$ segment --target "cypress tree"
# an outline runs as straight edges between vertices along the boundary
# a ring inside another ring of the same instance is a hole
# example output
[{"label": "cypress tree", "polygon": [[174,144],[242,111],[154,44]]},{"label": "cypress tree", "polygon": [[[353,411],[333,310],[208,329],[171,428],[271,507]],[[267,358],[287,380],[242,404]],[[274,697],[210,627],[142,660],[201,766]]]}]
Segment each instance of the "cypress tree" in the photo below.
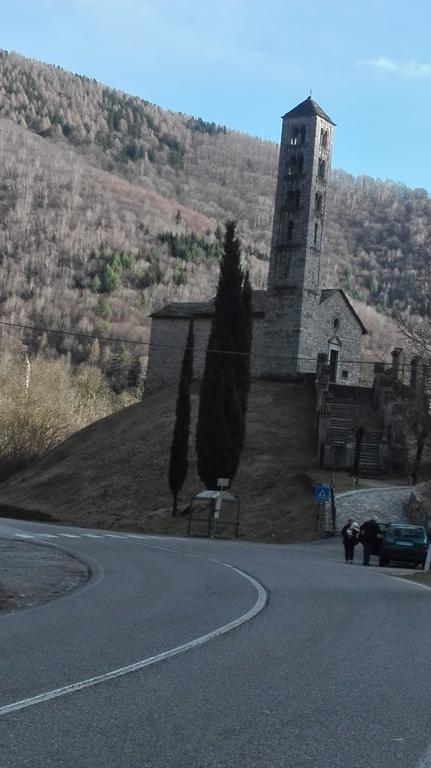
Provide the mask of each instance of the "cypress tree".
[{"label": "cypress tree", "polygon": [[237,365],[238,367],[238,383],[239,391],[244,417],[246,416],[248,405],[248,400],[251,378],[251,357],[253,326],[252,297],[252,290],[248,270],[244,276],[242,291],[242,325],[238,324],[237,328],[238,342],[238,347],[244,354],[238,357]]},{"label": "cypress tree", "polygon": [[193,317],[190,322],[187,340],[183,358],[178,389],[178,394],[176,406],[176,416],[172,443],[171,448],[168,474],[169,486],[173,496],[173,507],[172,514],[176,517],[177,509],[178,495],[182,488],[187,475],[188,465],[188,454],[191,412],[190,394],[193,376],[193,356],[194,340]]},{"label": "cypress tree", "polygon": [[218,477],[226,477],[233,481],[238,468],[245,435],[245,423],[250,377],[251,315],[251,291],[249,280],[242,273],[240,245],[235,233],[235,222],[227,222],[224,243],[224,252],[220,266],[220,272],[215,304],[215,311],[207,348],[204,374],[201,387],[196,442],[199,475],[208,488],[216,489]]}]

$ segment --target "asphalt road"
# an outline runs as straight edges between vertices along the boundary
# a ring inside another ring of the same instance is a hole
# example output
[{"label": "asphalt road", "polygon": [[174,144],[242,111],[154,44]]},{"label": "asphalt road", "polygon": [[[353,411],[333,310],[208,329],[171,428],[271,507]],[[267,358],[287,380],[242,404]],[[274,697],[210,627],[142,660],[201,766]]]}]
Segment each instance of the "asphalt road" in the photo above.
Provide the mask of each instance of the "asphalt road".
[{"label": "asphalt road", "polygon": [[[431,686],[431,591],[359,566],[343,564],[339,542],[284,546],[135,536],[0,520],[0,537],[33,536],[76,553],[92,565],[93,577],[86,586],[67,596],[35,608],[0,616],[0,768],[307,768],[428,768],[431,716],[427,693]],[[159,655],[225,627],[224,634],[159,661]],[[268,602],[264,608],[261,584],[267,590]],[[132,671],[126,668],[137,662],[145,662]],[[66,688],[83,682],[81,690]],[[240,617],[243,624],[229,628]],[[117,677],[106,674],[119,669]]]}]

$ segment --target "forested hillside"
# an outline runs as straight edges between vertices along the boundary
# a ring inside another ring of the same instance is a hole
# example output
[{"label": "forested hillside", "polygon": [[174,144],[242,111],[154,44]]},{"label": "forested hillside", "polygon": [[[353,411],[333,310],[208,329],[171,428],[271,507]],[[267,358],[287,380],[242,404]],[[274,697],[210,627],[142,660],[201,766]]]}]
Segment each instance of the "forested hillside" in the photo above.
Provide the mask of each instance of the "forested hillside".
[{"label": "forested hillside", "polygon": [[[255,286],[265,286],[278,149],[276,145],[195,118],[173,113],[80,76],[0,51],[0,319],[59,328],[85,330],[100,336],[132,337],[143,342],[148,341],[148,313],[166,300],[209,297],[214,291],[223,225],[227,218],[237,219]],[[431,200],[426,192],[368,178],[355,179],[340,171],[333,173],[329,200],[326,257],[331,286],[336,279],[356,300],[373,303],[377,308],[407,307],[416,312],[422,309],[421,285],[431,256]],[[95,361],[115,379],[115,370],[127,371],[137,357],[145,357],[146,347],[80,340],[62,335],[28,334],[22,337],[31,350],[72,355],[74,362]]]}]

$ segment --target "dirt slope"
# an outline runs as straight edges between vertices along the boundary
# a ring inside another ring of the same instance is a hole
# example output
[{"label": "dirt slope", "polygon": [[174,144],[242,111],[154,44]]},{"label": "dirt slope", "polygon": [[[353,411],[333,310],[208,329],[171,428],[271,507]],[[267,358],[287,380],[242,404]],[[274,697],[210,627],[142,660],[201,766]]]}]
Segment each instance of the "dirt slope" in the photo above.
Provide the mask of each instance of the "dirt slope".
[{"label": "dirt slope", "polygon": [[[0,486],[0,504],[39,511],[70,524],[145,531],[181,533],[186,530],[186,518],[172,519],[170,515],[170,496],[166,478],[175,407],[176,388],[168,388],[148,397],[142,402],[95,423],[74,435],[39,461]],[[313,391],[305,385],[255,381],[251,389],[246,441],[241,467],[233,488],[241,499],[241,535],[247,538],[283,541],[313,538],[315,522],[310,480],[307,473],[316,467],[316,455],[313,434]],[[188,480],[180,501],[187,504],[192,494],[203,488],[196,473],[193,437],[190,453],[191,463]],[[195,391],[193,398],[195,423],[197,395]]]}]

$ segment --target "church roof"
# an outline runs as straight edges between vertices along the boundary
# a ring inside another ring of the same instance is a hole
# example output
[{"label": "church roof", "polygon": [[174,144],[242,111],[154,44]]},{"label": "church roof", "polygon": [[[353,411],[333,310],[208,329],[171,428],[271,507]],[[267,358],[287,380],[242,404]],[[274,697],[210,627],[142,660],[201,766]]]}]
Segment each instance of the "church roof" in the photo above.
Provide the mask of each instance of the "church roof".
[{"label": "church roof", "polygon": [[[205,302],[178,302],[166,305],[160,309],[152,313],[151,317],[160,318],[190,318],[191,316],[212,317],[214,313],[215,297]],[[266,290],[252,290],[252,307],[254,316],[264,316],[266,299]]]},{"label": "church roof", "polygon": [[[187,319],[193,316],[211,318],[214,314],[215,296],[209,300],[201,302],[178,302],[169,304],[152,313],[151,317],[156,318],[166,318],[170,319],[183,318]],[[367,334],[367,330],[343,290],[332,288],[322,289],[320,299],[321,303],[325,301],[338,292],[361,328],[363,335]],[[252,290],[252,303],[253,315],[263,317],[265,313],[267,290]]]},{"label": "church roof", "polygon": [[362,330],[362,334],[364,335],[368,333],[360,318],[354,309],[346,294],[342,289],[328,289],[322,289],[320,299],[321,303],[328,299],[335,294],[338,293],[341,295],[345,303],[355,318]]},{"label": "church roof", "polygon": [[308,117],[309,116],[317,115],[333,125],[336,125],[332,120],[324,111],[317,102],[313,100],[311,96],[310,96],[284,115],[284,118]]}]

